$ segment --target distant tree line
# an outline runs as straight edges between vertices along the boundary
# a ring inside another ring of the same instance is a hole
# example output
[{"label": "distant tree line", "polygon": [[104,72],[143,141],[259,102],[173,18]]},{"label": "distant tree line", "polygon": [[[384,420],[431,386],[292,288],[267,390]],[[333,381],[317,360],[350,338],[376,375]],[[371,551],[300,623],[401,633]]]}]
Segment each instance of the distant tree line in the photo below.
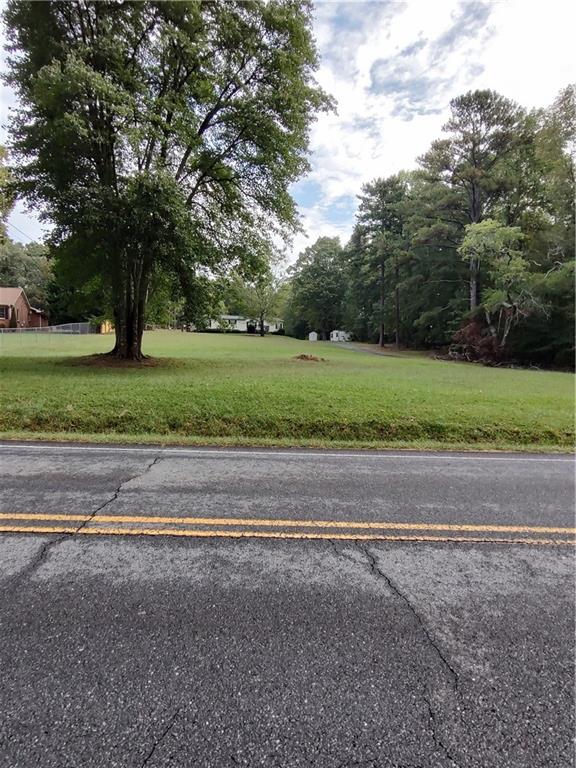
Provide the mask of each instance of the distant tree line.
[{"label": "distant tree line", "polygon": [[469,359],[503,360],[508,359],[565,367],[574,365],[574,304],[575,184],[573,156],[576,132],[575,88],[564,89],[550,108],[528,111],[491,90],[470,92],[451,101],[451,113],[440,137],[420,159],[416,170],[376,179],[362,187],[353,234],[345,246],[336,238],[322,237],[302,253],[291,270],[290,289],[285,311],[288,331],[301,338],[312,329],[324,336],[339,326],[351,331],[358,340],[418,347],[452,346],[453,352]]}]

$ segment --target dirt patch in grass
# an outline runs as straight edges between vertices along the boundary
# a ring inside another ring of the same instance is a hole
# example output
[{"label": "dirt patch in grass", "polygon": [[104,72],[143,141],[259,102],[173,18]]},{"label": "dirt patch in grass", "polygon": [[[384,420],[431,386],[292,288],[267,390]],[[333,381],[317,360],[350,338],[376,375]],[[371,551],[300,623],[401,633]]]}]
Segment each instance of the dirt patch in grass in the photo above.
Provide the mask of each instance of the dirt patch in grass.
[{"label": "dirt patch in grass", "polygon": [[161,358],[146,356],[140,361],[120,359],[105,353],[103,354],[96,354],[63,360],[62,363],[66,365],[79,366],[95,368],[136,369],[148,368],[179,367],[183,365],[184,361],[173,358]]},{"label": "dirt patch in grass", "polygon": [[303,361],[318,362],[324,362],[327,360],[324,358],[319,357],[309,354],[302,354],[295,356],[295,358],[294,359]]}]

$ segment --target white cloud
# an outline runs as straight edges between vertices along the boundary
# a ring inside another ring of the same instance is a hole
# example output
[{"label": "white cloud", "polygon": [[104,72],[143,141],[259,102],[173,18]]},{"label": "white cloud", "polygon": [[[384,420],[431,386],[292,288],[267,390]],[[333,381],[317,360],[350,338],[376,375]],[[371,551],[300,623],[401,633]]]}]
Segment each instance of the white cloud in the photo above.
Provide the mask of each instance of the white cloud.
[{"label": "white cloud", "polygon": [[[379,2],[318,2],[315,11],[315,34],[322,58],[317,80],[337,100],[338,114],[321,115],[311,132],[311,172],[307,178],[320,192],[299,209],[307,235],[296,236],[290,255],[292,261],[301,249],[321,235],[349,237],[353,223],[352,203],[366,181],[415,166],[416,159],[439,134],[447,116],[450,99],[472,88],[492,88],[530,108],[550,104],[559,90],[575,79],[572,33],[576,25],[576,12],[566,0],[550,0],[544,5],[533,0],[509,0],[505,2],[463,2],[459,0],[383,0]],[[36,217],[19,209],[11,219],[12,224],[35,238],[42,230]],[[2,124],[6,122],[10,93],[0,88]],[[13,229],[11,236],[27,241]]]},{"label": "white cloud", "polygon": [[[553,0],[545,5],[529,0],[511,0],[501,3],[409,0],[405,3],[384,3],[379,15],[372,4],[353,3],[339,4],[321,2],[317,4],[315,30],[323,62],[317,79],[337,99],[338,115],[322,115],[313,128],[311,145],[312,179],[323,190],[318,202],[299,209],[309,238],[296,238],[291,258],[295,258],[300,248],[322,235],[338,234],[346,241],[354,223],[350,214],[337,225],[330,215],[332,203],[343,195],[358,195],[363,182],[415,166],[416,160],[440,134],[451,98],[474,88],[491,88],[529,108],[551,104],[559,90],[575,79],[572,33],[576,25],[576,11],[564,0]],[[353,45],[341,43],[346,37],[344,29],[347,14],[351,20]],[[342,50],[335,55],[332,47],[340,42]],[[362,17],[361,8],[369,9]]]}]

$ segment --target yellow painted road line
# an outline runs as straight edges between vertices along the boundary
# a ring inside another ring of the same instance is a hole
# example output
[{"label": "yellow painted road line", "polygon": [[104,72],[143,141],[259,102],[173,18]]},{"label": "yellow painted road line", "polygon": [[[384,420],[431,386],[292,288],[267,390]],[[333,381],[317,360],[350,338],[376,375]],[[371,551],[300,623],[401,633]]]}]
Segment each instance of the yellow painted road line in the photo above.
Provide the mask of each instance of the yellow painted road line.
[{"label": "yellow painted road line", "polygon": [[545,546],[568,545],[575,545],[576,541],[560,539],[467,537],[416,535],[398,535],[339,533],[322,533],[267,531],[232,531],[156,528],[143,528],[85,527],[79,529],[67,526],[15,526],[1,525],[0,532],[21,533],[71,533],[82,535],[164,536],[207,538],[219,537],[226,538],[307,539],[366,541],[396,541],[431,542],[524,544]]},{"label": "yellow painted road line", "polygon": [[43,533],[74,533],[78,530],[78,526],[71,527],[69,526],[36,526],[0,525],[0,532],[20,532]]},{"label": "yellow painted road line", "polygon": [[49,521],[74,521],[81,522],[90,520],[92,516],[89,514],[72,514],[32,513],[0,513],[0,519],[30,520]]},{"label": "yellow painted road line", "polygon": [[396,530],[473,532],[553,534],[576,534],[576,528],[565,527],[507,525],[490,524],[486,525],[437,523],[422,523],[379,521],[342,521],[252,518],[179,517],[132,515],[73,515],[45,513],[0,513],[0,519],[55,521],[72,521],[98,523],[139,523],[185,525],[236,526],[315,528]]}]

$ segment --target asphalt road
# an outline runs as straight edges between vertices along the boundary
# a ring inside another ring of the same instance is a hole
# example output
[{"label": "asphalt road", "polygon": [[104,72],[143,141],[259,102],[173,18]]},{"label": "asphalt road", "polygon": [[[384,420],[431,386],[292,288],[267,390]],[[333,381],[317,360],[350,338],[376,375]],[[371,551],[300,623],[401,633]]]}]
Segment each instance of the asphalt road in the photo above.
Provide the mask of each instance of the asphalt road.
[{"label": "asphalt road", "polygon": [[574,464],[568,456],[477,455],[132,449],[0,445],[0,767],[159,766],[382,766],[400,768],[438,766],[574,766]]}]

